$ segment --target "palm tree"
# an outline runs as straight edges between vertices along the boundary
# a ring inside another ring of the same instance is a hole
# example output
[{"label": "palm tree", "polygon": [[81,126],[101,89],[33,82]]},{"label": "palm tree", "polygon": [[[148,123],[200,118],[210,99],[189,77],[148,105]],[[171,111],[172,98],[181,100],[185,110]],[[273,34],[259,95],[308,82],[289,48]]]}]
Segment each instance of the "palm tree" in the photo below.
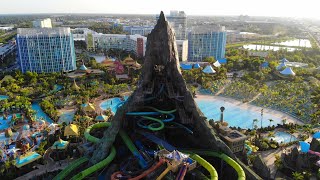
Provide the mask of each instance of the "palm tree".
[{"label": "palm tree", "polygon": [[270,124],[269,125],[271,128],[271,123],[275,120],[272,119],[269,119]]},{"label": "palm tree", "polygon": [[293,172],[292,175],[294,180],[303,180],[304,179],[304,175],[303,177],[302,173],[297,172]]},{"label": "palm tree", "polygon": [[258,120],[259,119],[255,119],[254,118],[252,127],[254,130],[254,125]]},{"label": "palm tree", "polygon": [[283,125],[286,124],[287,119],[283,119],[281,120]]}]

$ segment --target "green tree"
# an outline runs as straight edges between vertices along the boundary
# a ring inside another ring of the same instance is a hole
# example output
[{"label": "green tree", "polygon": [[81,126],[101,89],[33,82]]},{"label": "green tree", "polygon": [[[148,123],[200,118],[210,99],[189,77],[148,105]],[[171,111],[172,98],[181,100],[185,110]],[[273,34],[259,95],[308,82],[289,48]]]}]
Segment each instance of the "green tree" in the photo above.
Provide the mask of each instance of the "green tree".
[{"label": "green tree", "polygon": [[297,172],[293,172],[292,175],[294,180],[303,180],[304,178],[305,177],[301,174],[303,173]]}]

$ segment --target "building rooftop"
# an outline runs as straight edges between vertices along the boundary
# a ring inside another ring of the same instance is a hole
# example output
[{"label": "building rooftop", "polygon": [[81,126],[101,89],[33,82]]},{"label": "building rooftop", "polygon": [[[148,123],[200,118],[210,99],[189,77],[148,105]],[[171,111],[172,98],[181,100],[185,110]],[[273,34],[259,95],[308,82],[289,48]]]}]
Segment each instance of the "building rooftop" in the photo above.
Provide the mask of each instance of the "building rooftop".
[{"label": "building rooftop", "polygon": [[238,131],[234,130],[230,130],[227,134],[228,135],[222,135],[224,139],[225,139],[230,142],[245,140],[247,139],[247,136],[246,136]]},{"label": "building rooftop", "polygon": [[204,34],[214,32],[226,32],[225,30],[225,26],[215,25],[206,25],[204,26],[193,26],[191,29],[191,33],[194,34]]},{"label": "building rooftop", "polygon": [[53,36],[58,35],[69,35],[71,31],[70,32],[70,28],[62,27],[59,27],[55,28],[18,28],[17,31],[18,36],[26,36],[31,35],[29,36],[38,35],[44,35],[48,36],[53,35]]},{"label": "building rooftop", "polygon": [[3,44],[5,45],[0,45],[0,55],[2,55],[6,53],[8,51],[14,47],[15,47],[15,44]]}]

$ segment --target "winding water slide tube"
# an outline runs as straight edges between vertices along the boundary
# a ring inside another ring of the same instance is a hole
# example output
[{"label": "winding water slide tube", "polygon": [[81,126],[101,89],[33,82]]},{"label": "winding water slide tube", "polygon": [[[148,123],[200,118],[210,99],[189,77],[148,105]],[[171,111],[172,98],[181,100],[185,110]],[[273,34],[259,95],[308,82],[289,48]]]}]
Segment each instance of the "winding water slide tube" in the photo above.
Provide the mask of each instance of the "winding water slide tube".
[{"label": "winding water slide tube", "polygon": [[[101,169],[108,165],[115,157],[116,153],[116,149],[112,145],[110,154],[103,160],[96,164],[82,171],[76,175],[71,178],[74,180],[80,180]],[[67,176],[70,172],[78,167],[83,163],[88,161],[88,159],[84,157],[82,157],[77,160],[70,165],[65,169],[58,174],[54,179],[55,180],[61,180]],[[105,127],[109,127],[111,124],[110,122],[103,122],[101,123],[97,123],[88,127],[85,131],[84,135],[87,140],[94,143],[98,143],[100,139],[95,137],[91,135],[90,134],[91,129],[93,129]]]},{"label": "winding water slide tube", "polygon": [[139,164],[143,169],[147,167],[147,163],[142,156],[133,143],[129,137],[125,132],[126,131],[120,130],[119,133],[122,139],[125,143],[126,145],[132,153],[138,160],[139,158]]},{"label": "winding water slide tube", "polygon": [[53,180],[61,180],[63,179],[75,169],[81,165],[82,164],[88,161],[89,159],[86,157],[82,157],[72,162],[72,164],[67,167],[60,172],[57,176],[55,176]]},{"label": "winding water slide tube", "polygon": [[[125,177],[124,179],[133,180],[139,180],[143,178],[151,173],[157,169],[166,162],[165,161],[164,159],[159,159],[159,161],[154,165],[147,170],[145,171],[141,174],[140,175],[133,178],[132,179],[129,175],[129,177]],[[111,179],[112,180],[122,179],[120,178],[123,177],[121,172],[116,172],[112,174]]]},{"label": "winding water slide tube", "polygon": [[216,170],[211,164],[201,157],[199,155],[195,154],[191,154],[190,157],[191,158],[193,159],[206,169],[207,169],[210,174],[211,180],[218,180],[218,174]]},{"label": "winding water slide tube", "polygon": [[[209,172],[211,176],[211,180],[216,180],[218,179],[218,175],[217,172],[213,166],[208,162],[202,158],[198,155],[193,153],[192,151],[191,153],[187,152],[192,155],[190,157],[196,161],[202,166],[209,171]],[[149,140],[163,147],[169,151],[173,151],[177,149],[177,148],[171,145],[167,142],[159,138],[151,133],[145,132],[140,132],[140,134],[141,134],[147,138]],[[167,169],[166,171],[168,171]]]},{"label": "winding water slide tube", "polygon": [[245,180],[246,178],[245,173],[241,166],[235,161],[231,158],[225,154],[211,151],[205,150],[191,150],[187,151],[183,151],[183,152],[192,154],[193,153],[194,153],[206,156],[217,157],[223,160],[228,164],[235,169],[238,175],[238,180]]},{"label": "winding water slide tube", "polygon": [[[164,123],[173,121],[175,118],[175,116],[171,113],[173,113],[177,110],[176,109],[167,111],[165,110],[161,110],[153,107],[147,106],[143,108],[154,110],[153,112],[130,112],[126,113],[126,115],[133,116],[140,116],[144,119],[139,120],[137,123],[139,127],[147,129],[154,131],[158,131],[163,129],[164,127]],[[165,119],[164,120],[152,117],[149,116],[156,115],[162,115],[160,114],[165,114],[169,116]],[[148,125],[146,125],[143,123],[146,120],[153,121],[155,122]]]}]

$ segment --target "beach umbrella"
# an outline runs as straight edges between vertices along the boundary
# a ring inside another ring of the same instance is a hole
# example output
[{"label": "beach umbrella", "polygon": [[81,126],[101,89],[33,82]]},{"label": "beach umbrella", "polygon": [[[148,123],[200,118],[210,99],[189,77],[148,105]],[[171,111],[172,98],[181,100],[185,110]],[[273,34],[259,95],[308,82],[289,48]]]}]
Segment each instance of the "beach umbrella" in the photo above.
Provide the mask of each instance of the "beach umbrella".
[{"label": "beach umbrella", "polygon": [[200,67],[199,63],[197,63],[193,65],[193,68],[196,69],[200,68]]},{"label": "beach umbrella", "polygon": [[313,136],[313,138],[319,139],[320,137],[320,131],[318,132],[316,132]]},{"label": "beach umbrella", "polygon": [[310,144],[306,142],[302,141],[299,141],[300,146],[301,148],[301,152],[307,153],[308,152],[310,148]]}]

